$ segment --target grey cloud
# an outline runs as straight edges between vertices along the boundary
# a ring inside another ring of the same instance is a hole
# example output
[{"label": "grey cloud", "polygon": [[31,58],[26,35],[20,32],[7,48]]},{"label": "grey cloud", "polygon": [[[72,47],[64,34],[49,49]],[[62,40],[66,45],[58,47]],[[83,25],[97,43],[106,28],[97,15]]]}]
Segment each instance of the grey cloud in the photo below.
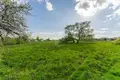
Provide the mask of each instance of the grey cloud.
[{"label": "grey cloud", "polygon": [[88,10],[86,9],[90,7],[90,6],[88,2],[85,2],[78,7],[80,8],[84,8],[86,10]]},{"label": "grey cloud", "polygon": [[96,3],[100,5],[104,4],[106,1],[107,0],[97,0]]},{"label": "grey cloud", "polygon": [[81,8],[87,10],[90,6],[90,2],[93,2],[95,4],[92,6],[96,7],[101,6],[107,1],[105,0],[87,0],[83,2],[80,0],[78,1],[80,2],[76,2],[81,4],[79,4],[79,8]]}]

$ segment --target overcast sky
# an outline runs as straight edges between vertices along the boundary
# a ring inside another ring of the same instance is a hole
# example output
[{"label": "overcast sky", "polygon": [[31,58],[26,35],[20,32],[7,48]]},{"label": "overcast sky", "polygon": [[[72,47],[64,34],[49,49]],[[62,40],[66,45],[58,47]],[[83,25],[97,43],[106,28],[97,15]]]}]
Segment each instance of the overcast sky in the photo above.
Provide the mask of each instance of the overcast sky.
[{"label": "overcast sky", "polygon": [[[91,25],[92,28],[94,28],[94,32],[97,38],[98,37],[113,37],[120,36],[120,0],[20,0],[19,3],[24,3],[29,2],[31,5],[33,9],[31,12],[32,14],[32,16],[28,16],[27,19],[27,23],[29,27],[29,29],[32,33],[33,38],[34,37],[39,36],[42,38],[52,38],[57,39],[62,37],[63,35],[64,37],[64,27],[69,24],[73,24],[76,22],[80,22],[88,20],[92,22]],[[17,1],[19,0],[15,0]]]}]

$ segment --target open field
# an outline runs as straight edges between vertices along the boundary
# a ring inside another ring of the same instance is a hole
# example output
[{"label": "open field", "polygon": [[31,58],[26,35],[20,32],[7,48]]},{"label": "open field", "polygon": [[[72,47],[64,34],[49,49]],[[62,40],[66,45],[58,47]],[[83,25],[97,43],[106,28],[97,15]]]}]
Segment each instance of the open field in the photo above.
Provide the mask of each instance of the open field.
[{"label": "open field", "polygon": [[115,45],[110,42],[100,42],[90,43],[70,44],[58,44],[55,42],[41,42],[37,43],[25,44],[9,46],[1,47],[0,50],[0,80],[120,80],[120,45]]}]

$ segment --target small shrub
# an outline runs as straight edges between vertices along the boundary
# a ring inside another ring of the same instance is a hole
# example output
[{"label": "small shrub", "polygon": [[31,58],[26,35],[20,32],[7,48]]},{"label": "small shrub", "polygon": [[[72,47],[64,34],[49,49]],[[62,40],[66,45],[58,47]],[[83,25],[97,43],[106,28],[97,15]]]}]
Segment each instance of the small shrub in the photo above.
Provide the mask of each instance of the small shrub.
[{"label": "small shrub", "polygon": [[65,37],[61,39],[60,38],[59,43],[75,43],[75,39],[72,37]]},{"label": "small shrub", "polygon": [[36,41],[40,42],[44,40],[38,37],[40,36],[37,36],[36,39]]},{"label": "small shrub", "polygon": [[67,43],[67,42],[66,38],[63,38],[59,40],[59,43]]},{"label": "small shrub", "polygon": [[15,38],[8,38],[4,41],[4,45],[15,45],[17,42]]}]

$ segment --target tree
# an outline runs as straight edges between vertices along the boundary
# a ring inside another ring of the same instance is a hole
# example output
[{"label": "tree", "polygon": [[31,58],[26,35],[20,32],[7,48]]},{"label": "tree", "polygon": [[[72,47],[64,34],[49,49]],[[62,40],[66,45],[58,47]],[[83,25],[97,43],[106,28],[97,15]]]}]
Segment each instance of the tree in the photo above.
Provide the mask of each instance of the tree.
[{"label": "tree", "polygon": [[40,41],[40,39],[38,35],[36,38],[37,41]]},{"label": "tree", "polygon": [[27,3],[23,4],[19,4],[14,0],[1,0],[0,3],[0,37],[3,42],[4,38],[3,36],[7,35],[5,36],[7,36],[11,34],[12,35],[16,35],[21,36],[19,35],[25,34],[23,33],[27,30],[27,26],[25,22],[25,15],[27,15],[31,13],[29,12],[31,9],[30,5]]},{"label": "tree", "polygon": [[43,41],[43,39],[38,36],[36,37],[36,41],[41,42],[39,41]]},{"label": "tree", "polygon": [[47,38],[46,41],[51,41],[50,38]]},{"label": "tree", "polygon": [[83,22],[79,23],[78,22],[73,25],[69,25],[65,27],[65,31],[66,37],[69,39],[65,39],[69,41],[72,40],[74,44],[75,40],[78,44],[80,42],[78,41],[91,40],[93,38],[94,34],[93,33],[93,29],[91,29],[90,24],[92,22],[88,21]]},{"label": "tree", "polygon": [[90,28],[90,23],[92,22],[88,21],[84,21],[86,22],[76,23],[74,26],[74,31],[77,41],[77,43],[82,40],[88,40],[93,38],[93,29]]},{"label": "tree", "polygon": [[75,43],[74,32],[74,25],[69,25],[65,27],[65,35],[66,33],[65,39],[67,42],[72,41],[74,43]]}]

